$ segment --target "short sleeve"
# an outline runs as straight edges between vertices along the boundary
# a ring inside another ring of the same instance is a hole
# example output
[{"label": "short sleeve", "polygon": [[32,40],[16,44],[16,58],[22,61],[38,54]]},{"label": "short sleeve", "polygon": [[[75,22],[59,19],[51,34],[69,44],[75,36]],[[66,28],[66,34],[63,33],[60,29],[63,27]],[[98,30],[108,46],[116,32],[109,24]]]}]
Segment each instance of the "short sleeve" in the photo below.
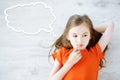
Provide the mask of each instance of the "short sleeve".
[{"label": "short sleeve", "polygon": [[103,53],[101,48],[99,44],[97,43],[93,48],[94,51],[98,58],[100,59],[104,58],[104,53]]},{"label": "short sleeve", "polygon": [[55,61],[56,58],[61,65],[62,65],[62,60],[63,48],[62,48],[58,50],[52,54],[52,56]]}]

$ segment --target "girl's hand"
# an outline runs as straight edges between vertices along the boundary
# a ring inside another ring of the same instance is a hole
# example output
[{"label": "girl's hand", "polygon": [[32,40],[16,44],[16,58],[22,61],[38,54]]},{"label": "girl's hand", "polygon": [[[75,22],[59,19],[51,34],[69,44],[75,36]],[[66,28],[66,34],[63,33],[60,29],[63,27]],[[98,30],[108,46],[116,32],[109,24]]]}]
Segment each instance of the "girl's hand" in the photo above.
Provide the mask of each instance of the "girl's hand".
[{"label": "girl's hand", "polygon": [[68,60],[69,64],[73,65],[77,63],[82,57],[81,52],[80,54],[80,50],[76,49],[75,48],[71,54],[70,52],[69,59]]}]

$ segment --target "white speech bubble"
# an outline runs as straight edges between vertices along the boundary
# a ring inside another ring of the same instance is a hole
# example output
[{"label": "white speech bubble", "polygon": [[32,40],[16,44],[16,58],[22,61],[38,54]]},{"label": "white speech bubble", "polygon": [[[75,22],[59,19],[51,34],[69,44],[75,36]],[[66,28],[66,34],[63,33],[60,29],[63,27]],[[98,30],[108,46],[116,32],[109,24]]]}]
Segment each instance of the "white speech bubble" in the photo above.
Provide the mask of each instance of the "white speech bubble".
[{"label": "white speech bubble", "polygon": [[56,19],[56,17],[53,12],[53,9],[45,4],[44,2],[36,2],[34,3],[32,2],[28,4],[20,4],[9,7],[4,10],[5,15],[5,19],[7,23],[6,23],[8,27],[12,29],[13,31],[18,32],[22,32],[26,34],[37,34],[41,31],[44,30],[42,31],[48,32],[52,32],[53,30],[52,26],[51,26],[54,22]]}]

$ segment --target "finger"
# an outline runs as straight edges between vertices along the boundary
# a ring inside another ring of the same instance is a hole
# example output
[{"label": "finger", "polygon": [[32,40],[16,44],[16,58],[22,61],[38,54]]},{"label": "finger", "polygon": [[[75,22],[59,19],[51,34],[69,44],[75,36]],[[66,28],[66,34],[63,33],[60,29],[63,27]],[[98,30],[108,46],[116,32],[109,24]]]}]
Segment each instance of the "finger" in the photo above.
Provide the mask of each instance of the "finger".
[{"label": "finger", "polygon": [[79,49],[74,49],[73,52],[79,52]]}]

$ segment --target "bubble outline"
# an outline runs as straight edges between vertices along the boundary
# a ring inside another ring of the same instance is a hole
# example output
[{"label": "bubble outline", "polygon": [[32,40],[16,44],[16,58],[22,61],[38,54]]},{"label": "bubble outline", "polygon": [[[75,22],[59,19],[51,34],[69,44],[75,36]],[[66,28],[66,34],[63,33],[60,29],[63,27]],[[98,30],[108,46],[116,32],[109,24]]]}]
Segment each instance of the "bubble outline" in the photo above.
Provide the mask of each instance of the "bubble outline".
[{"label": "bubble outline", "polygon": [[[40,2],[32,2],[28,4],[19,4],[9,7],[4,10],[5,17],[5,21],[8,23],[6,23],[7,27],[11,28],[13,31],[18,32],[22,32],[26,34],[36,34],[40,33],[40,31],[44,31],[50,33],[54,35],[54,33],[53,31],[52,33],[53,29],[51,25],[55,22],[56,18],[56,17],[53,12],[53,9],[49,6],[43,2],[39,1]],[[50,9],[50,12],[54,18],[55,19],[52,19],[51,23],[49,25],[50,30],[47,30],[43,28],[40,28],[39,31],[34,32],[35,33],[30,33],[23,30],[18,30],[8,24],[11,22],[8,20],[8,16],[10,15],[7,14],[7,10],[14,9],[12,8],[27,6],[25,5],[31,6],[38,5],[36,4],[41,4],[45,6],[43,7]]]}]

